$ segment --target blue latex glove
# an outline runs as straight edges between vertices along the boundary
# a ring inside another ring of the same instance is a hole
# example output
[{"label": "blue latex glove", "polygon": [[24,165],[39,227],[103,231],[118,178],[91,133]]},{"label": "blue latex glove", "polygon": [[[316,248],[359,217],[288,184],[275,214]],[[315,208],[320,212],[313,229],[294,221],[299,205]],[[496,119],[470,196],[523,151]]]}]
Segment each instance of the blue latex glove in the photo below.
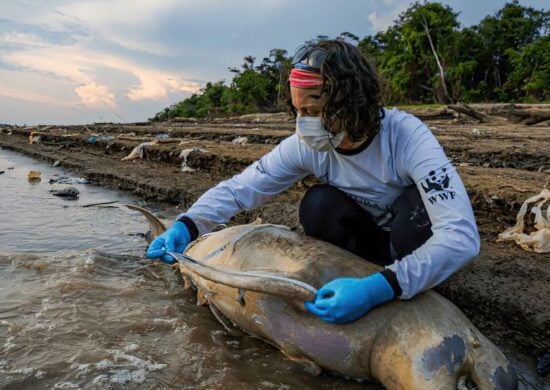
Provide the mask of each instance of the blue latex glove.
[{"label": "blue latex glove", "polygon": [[306,302],[305,307],[311,313],[317,315],[322,319],[327,322],[340,324],[352,322],[363,316],[374,307],[388,301],[394,299],[394,292],[390,284],[382,274],[377,273],[364,278],[342,278],[336,279],[328,283],[318,290],[316,298],[314,302]]},{"label": "blue latex glove", "polygon": [[154,259],[159,258],[163,261],[170,264],[174,263],[176,259],[165,253],[168,251],[182,254],[191,239],[191,235],[187,227],[183,222],[177,221],[170,228],[153,240],[148,249],[146,254],[147,258]]}]

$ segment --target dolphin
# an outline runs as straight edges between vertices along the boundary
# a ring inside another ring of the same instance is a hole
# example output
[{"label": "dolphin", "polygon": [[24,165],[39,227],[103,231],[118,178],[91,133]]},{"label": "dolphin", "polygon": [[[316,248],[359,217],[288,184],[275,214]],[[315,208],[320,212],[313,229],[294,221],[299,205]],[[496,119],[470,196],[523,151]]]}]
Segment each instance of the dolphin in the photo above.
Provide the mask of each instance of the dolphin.
[{"label": "dolphin", "polygon": [[[187,286],[196,287],[199,304],[208,304],[216,318],[229,330],[238,328],[275,346],[291,359],[302,363],[308,372],[318,375],[323,371],[354,379],[378,382],[388,389],[419,389],[423,390],[466,389],[518,389],[517,376],[504,354],[474,326],[454,304],[434,291],[426,291],[409,300],[396,300],[377,307],[355,322],[343,325],[328,323],[305,311],[303,301],[311,298],[314,289],[338,277],[362,277],[381,271],[380,267],[331,244],[300,234],[283,226],[267,224],[249,224],[231,227],[200,237],[188,246],[183,256],[176,255],[178,261],[174,266],[181,274]],[[166,229],[166,224],[145,209],[135,206],[129,206],[145,215],[150,224],[153,238]]]}]

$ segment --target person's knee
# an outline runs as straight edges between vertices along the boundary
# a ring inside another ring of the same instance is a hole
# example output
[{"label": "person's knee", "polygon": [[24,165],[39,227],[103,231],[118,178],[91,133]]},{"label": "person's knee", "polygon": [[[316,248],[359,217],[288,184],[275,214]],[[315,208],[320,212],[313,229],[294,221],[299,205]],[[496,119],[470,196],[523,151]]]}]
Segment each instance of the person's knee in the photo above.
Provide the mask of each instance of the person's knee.
[{"label": "person's knee", "polygon": [[380,228],[369,214],[349,196],[338,188],[327,185],[317,185],[309,189],[304,196],[300,206],[300,221],[307,235],[323,240],[345,249],[359,256],[381,264],[386,264],[386,259],[391,259],[389,241],[389,235]]},{"label": "person's knee", "polygon": [[306,192],[301,202],[299,210],[299,217],[301,223],[307,231],[311,231],[316,230],[327,223],[332,224],[338,221],[334,221],[334,213],[330,212],[331,208],[342,201],[341,197],[346,195],[336,188],[329,185],[315,185]]}]

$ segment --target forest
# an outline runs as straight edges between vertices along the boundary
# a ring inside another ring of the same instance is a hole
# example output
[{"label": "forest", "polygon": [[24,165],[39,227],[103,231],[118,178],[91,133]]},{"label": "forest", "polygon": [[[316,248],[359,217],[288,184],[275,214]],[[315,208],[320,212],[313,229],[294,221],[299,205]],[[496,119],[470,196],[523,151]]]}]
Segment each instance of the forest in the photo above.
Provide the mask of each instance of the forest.
[{"label": "forest", "polygon": [[[539,10],[521,5],[517,0],[506,4],[493,15],[488,15],[475,25],[465,28],[458,22],[459,12],[438,2],[416,2],[398,16],[392,25],[384,31],[361,38],[351,32],[342,32],[337,38],[320,35],[305,43],[312,43],[325,39],[341,39],[356,45],[375,65],[382,78],[385,104],[400,105],[414,105],[489,102],[548,102],[550,98],[550,12],[544,9]],[[224,80],[208,82],[201,91],[160,111],[150,120],[161,121],[176,117],[217,117],[259,112],[285,111],[286,107],[283,91],[290,71],[293,53],[281,48],[274,48],[260,61],[253,55],[246,56],[242,65],[228,68],[233,75],[231,82]]]}]

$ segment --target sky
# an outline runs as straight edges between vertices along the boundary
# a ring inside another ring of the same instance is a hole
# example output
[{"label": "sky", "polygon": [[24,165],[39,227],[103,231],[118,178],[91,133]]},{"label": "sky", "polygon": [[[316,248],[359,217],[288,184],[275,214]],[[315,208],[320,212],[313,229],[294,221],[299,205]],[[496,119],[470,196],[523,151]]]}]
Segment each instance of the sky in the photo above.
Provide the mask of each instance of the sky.
[{"label": "sky", "polygon": [[[254,55],[259,61],[275,48],[286,49],[290,54],[305,41],[324,34],[332,38],[347,30],[361,38],[385,29],[411,4],[409,0],[260,0],[254,2],[247,0],[0,0],[0,124],[72,124],[102,122],[133,122],[146,120],[162,109],[195,93],[208,81],[232,80],[228,67],[240,67],[245,56]],[[485,15],[492,15],[505,4],[506,0],[442,0],[456,11],[463,26],[476,25]],[[520,0],[520,4],[540,9],[547,8],[546,0]]]}]

